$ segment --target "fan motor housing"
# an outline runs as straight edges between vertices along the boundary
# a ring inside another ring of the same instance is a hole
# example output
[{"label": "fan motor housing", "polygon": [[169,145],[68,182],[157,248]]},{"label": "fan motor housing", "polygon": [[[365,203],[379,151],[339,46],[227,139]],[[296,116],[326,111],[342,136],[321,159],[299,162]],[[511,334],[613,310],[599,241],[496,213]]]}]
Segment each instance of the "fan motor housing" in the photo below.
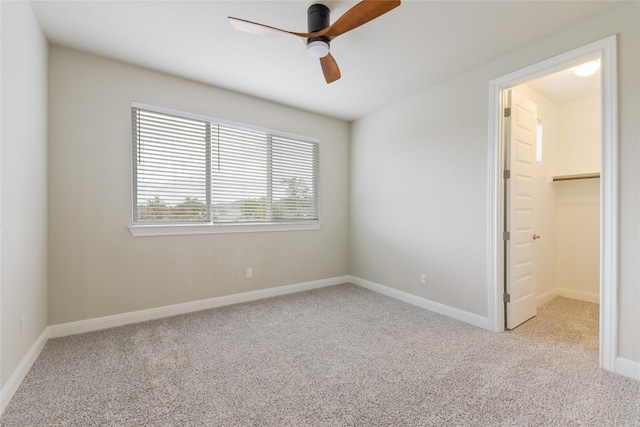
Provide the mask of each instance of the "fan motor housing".
[{"label": "fan motor housing", "polygon": [[[322,4],[313,4],[308,9],[307,15],[308,32],[311,33],[325,29],[330,25],[330,11],[328,7]],[[323,37],[312,37],[308,39],[308,43],[316,41],[321,41],[329,45],[329,40]]]}]

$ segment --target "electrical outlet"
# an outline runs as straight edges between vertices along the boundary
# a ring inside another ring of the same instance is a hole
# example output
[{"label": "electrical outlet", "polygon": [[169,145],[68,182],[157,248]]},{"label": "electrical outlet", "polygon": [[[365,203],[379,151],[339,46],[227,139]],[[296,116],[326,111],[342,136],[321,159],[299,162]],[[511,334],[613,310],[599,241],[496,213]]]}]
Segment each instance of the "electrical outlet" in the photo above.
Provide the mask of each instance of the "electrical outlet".
[{"label": "electrical outlet", "polygon": [[24,316],[22,317],[21,318],[21,323],[20,321],[21,331],[21,336],[24,336],[26,333],[26,317]]},{"label": "electrical outlet", "polygon": [[427,284],[427,275],[423,273],[422,273],[420,277],[420,284],[426,286]]},{"label": "electrical outlet", "polygon": [[247,268],[246,271],[246,278],[248,279],[252,279],[253,277],[253,269],[251,268]]}]

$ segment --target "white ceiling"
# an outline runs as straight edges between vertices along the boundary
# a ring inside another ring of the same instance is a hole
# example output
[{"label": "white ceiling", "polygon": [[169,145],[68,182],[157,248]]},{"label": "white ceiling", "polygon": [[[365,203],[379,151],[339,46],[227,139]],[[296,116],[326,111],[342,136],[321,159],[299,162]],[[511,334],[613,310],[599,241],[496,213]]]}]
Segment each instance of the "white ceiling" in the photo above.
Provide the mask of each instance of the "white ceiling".
[{"label": "white ceiling", "polygon": [[[310,57],[302,44],[294,40],[265,38],[233,30],[226,17],[233,16],[292,31],[306,32],[306,9],[313,1],[263,1],[31,1],[34,12],[46,36],[51,43],[70,47],[258,97],[350,121],[421,90],[431,87],[580,22],[618,7],[622,1],[419,1],[404,0],[398,8],[367,24],[339,37],[332,42],[331,51],[341,69],[342,78],[328,86],[324,81],[318,60]],[[331,9],[331,23],[358,2],[352,1],[321,1]]]},{"label": "white ceiling", "polygon": [[575,75],[575,67],[571,67],[558,72],[535,80],[527,83],[532,89],[560,105],[594,96],[600,95],[601,89],[601,74],[600,70],[589,76],[583,77]]}]

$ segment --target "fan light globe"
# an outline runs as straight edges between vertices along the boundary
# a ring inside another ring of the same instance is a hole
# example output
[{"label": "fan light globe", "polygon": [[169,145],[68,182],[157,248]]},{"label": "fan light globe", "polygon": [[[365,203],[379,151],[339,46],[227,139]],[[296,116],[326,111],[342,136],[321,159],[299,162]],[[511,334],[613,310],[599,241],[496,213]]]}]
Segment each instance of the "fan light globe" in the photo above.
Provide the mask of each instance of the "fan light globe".
[{"label": "fan light globe", "polygon": [[307,48],[309,54],[314,57],[321,58],[326,56],[329,52],[329,45],[326,41],[317,40],[308,43]]}]

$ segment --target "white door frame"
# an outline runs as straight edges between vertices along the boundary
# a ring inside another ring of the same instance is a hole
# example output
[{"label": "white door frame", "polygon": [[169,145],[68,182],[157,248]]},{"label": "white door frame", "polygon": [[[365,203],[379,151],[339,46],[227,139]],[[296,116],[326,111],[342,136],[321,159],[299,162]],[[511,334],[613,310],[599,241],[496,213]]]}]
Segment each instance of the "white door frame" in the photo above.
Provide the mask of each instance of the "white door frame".
[{"label": "white door frame", "polygon": [[618,321],[618,270],[617,254],[618,240],[618,159],[617,66],[617,38],[613,35],[490,81],[488,180],[488,318],[490,326],[496,332],[504,332],[504,249],[502,232],[504,220],[503,139],[502,91],[519,85],[531,80],[577,65],[588,56],[600,55],[601,61],[601,118],[602,122],[600,200],[600,367],[614,372],[617,355]]}]

